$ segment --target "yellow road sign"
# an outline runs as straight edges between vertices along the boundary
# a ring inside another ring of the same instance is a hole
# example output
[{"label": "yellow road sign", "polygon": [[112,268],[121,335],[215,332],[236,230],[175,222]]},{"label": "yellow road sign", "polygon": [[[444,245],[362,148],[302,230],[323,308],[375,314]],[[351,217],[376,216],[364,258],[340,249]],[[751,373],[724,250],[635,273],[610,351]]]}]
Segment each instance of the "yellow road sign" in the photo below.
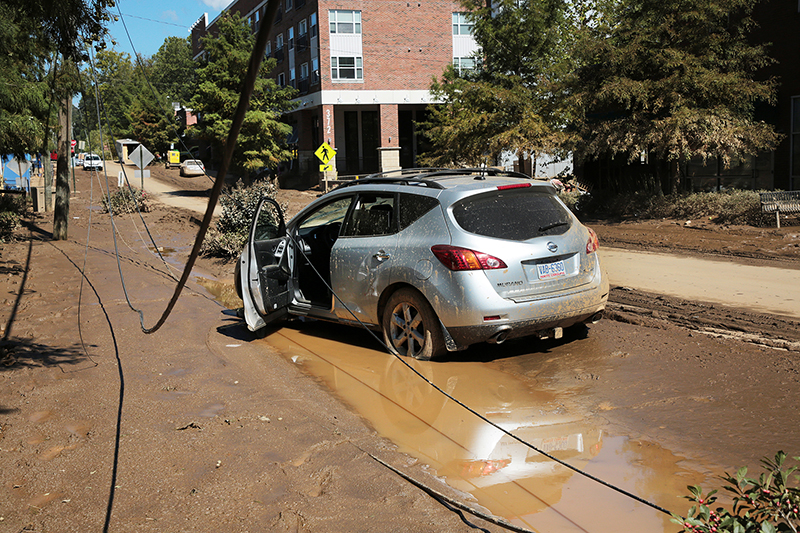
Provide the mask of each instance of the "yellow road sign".
[{"label": "yellow road sign", "polygon": [[319,166],[319,171],[322,172],[332,172],[333,170],[333,165],[323,164]]},{"label": "yellow road sign", "polygon": [[323,142],[321,146],[315,151],[315,155],[326,165],[331,161],[336,154],[336,152],[327,142]]}]

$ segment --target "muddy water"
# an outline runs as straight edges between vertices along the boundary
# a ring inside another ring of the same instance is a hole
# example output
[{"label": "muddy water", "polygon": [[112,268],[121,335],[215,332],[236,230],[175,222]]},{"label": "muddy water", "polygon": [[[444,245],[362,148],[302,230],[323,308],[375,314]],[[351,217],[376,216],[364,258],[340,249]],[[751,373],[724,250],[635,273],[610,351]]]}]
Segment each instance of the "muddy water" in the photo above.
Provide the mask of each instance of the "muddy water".
[{"label": "muddy water", "polygon": [[[376,341],[363,332],[349,327],[315,323],[294,323],[267,336],[266,341],[307,372],[319,378],[400,449],[429,465],[452,486],[474,496],[480,505],[518,525],[542,532],[588,531],[597,532],[638,531],[675,531],[668,516],[603,486],[560,465],[472,415],[419,378],[399,360],[381,351]],[[707,478],[681,458],[653,444],[607,434],[602,420],[590,417],[571,399],[576,391],[552,387],[536,379],[535,358],[520,358],[525,361],[525,372],[501,370],[515,366],[501,362],[408,362],[440,388],[521,439],[571,465],[667,509],[685,510],[686,485],[702,483]],[[556,345],[545,363],[550,365],[559,358]]]}]

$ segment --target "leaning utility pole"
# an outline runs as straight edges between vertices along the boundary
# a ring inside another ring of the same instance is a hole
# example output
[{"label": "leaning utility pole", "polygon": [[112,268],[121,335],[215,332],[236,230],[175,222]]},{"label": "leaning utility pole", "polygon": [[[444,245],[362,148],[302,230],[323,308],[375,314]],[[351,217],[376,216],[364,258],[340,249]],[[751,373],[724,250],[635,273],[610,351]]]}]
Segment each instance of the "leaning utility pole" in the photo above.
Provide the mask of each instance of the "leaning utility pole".
[{"label": "leaning utility pole", "polygon": [[69,201],[70,194],[69,175],[69,164],[68,159],[70,151],[70,130],[72,107],[70,94],[66,94],[59,103],[58,118],[59,124],[57,140],[56,192],[54,216],[53,240],[66,240],[68,236]]}]

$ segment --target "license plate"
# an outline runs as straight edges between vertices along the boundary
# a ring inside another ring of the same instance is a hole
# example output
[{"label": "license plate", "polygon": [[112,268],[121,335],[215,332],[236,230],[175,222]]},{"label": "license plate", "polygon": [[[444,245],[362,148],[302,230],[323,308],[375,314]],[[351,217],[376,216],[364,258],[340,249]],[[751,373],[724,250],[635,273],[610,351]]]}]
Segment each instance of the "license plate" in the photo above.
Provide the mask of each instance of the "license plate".
[{"label": "license plate", "polygon": [[565,276],[566,274],[564,263],[564,260],[551,263],[537,265],[537,272],[539,280],[550,279]]}]

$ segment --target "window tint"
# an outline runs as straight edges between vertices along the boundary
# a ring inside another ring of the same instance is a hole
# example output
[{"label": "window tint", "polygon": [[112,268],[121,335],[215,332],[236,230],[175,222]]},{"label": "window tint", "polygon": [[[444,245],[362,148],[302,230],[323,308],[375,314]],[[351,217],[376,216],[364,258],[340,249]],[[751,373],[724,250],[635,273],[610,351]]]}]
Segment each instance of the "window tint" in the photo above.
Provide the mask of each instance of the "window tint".
[{"label": "window tint", "polygon": [[366,236],[387,235],[396,232],[394,194],[378,193],[367,193],[359,195],[344,229],[343,236]]},{"label": "window tint", "polygon": [[401,231],[409,226],[439,204],[438,200],[430,197],[403,193],[404,194],[400,194],[399,205],[399,219]]},{"label": "window tint", "polygon": [[572,219],[568,211],[558,201],[554,194],[532,188],[496,191],[467,198],[453,205],[453,214],[459,226],[468,232],[490,237],[519,241],[522,241],[541,236],[563,234],[569,229]]}]

